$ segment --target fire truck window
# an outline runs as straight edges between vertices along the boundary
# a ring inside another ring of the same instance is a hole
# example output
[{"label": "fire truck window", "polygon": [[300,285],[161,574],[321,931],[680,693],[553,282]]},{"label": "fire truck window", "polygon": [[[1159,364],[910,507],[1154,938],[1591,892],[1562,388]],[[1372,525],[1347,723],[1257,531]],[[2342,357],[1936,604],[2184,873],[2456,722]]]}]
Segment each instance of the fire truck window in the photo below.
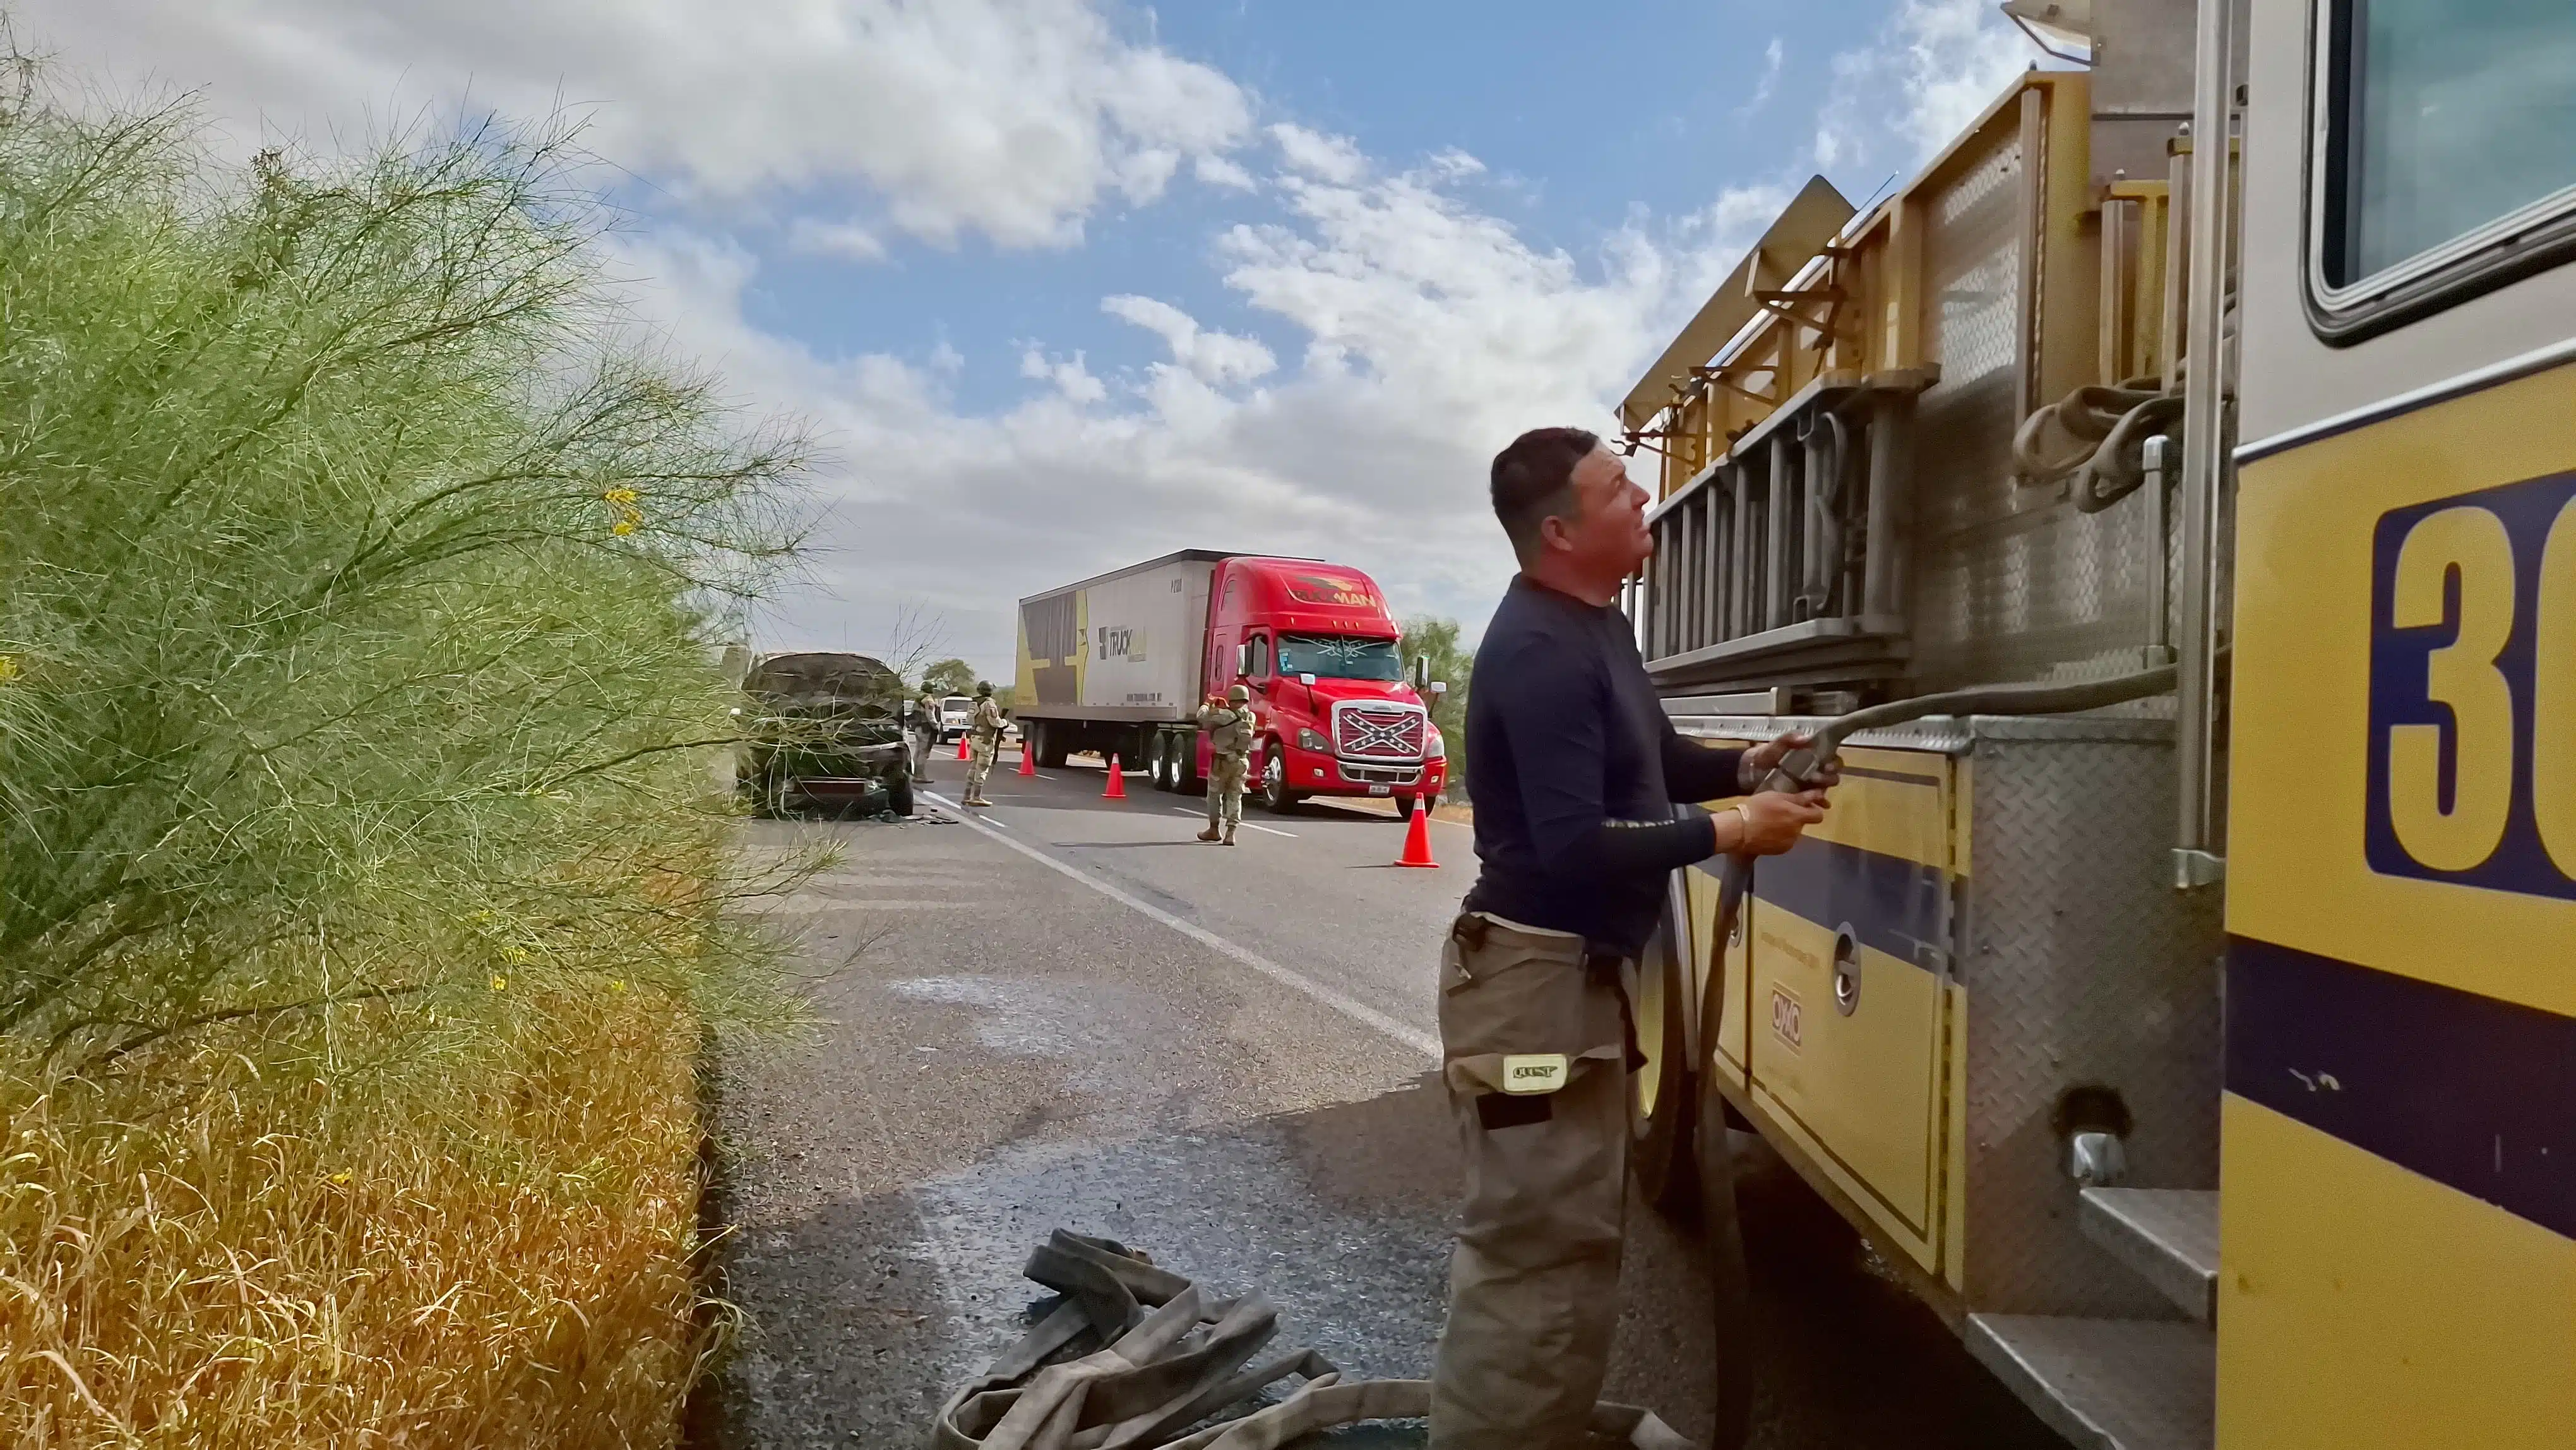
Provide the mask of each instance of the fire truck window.
[{"label": "fire truck window", "polygon": [[2326,0],[2331,20],[2325,82],[2327,155],[2322,158],[2321,270],[2328,287],[2349,288],[2518,214],[2576,200],[2576,37],[2576,4],[2552,0]]}]

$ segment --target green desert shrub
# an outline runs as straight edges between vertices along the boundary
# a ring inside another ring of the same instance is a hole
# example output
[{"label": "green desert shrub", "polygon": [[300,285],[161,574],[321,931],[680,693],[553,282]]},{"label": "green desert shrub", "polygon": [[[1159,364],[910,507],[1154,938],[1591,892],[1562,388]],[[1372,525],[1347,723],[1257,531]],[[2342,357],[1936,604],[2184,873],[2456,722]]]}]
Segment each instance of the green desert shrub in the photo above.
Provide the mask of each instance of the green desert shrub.
[{"label": "green desert shrub", "polygon": [[747,883],[731,862],[714,758],[733,729],[713,646],[731,612],[793,549],[789,488],[808,456],[793,426],[739,416],[711,379],[665,356],[620,308],[598,260],[604,213],[579,187],[582,161],[561,133],[484,128],[406,140],[354,161],[265,152],[241,168],[215,161],[186,108],[64,105],[23,65],[0,113],[0,1031],[41,1041],[62,1064],[114,1062],[179,1035],[360,999],[490,1004],[511,986],[662,988],[704,1013],[756,1010],[766,950],[722,909]]}]

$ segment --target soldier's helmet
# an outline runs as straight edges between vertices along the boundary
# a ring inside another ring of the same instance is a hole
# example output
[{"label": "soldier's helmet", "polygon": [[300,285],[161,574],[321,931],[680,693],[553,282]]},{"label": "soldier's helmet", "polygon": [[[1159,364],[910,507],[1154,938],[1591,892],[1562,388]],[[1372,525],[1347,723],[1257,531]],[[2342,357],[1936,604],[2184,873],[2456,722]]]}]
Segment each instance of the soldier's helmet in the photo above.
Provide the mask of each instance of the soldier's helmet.
[{"label": "soldier's helmet", "polygon": [[1238,705],[1248,703],[1250,696],[1250,691],[1247,685],[1238,682],[1229,688],[1227,697],[1230,704]]},{"label": "soldier's helmet", "polygon": [[980,699],[990,697],[993,693],[993,686],[987,681],[978,681],[976,688],[976,697]]}]

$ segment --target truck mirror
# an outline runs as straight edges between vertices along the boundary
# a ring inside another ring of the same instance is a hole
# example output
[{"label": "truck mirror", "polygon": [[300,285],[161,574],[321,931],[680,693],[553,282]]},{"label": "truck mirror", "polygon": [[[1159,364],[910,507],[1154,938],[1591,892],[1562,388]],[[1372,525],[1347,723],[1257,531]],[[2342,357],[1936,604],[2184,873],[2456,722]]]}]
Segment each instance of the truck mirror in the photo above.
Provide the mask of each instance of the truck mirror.
[{"label": "truck mirror", "polygon": [[1301,673],[1298,677],[1301,685],[1310,688],[1315,684],[1317,677],[1312,673]]},{"label": "truck mirror", "polygon": [[1412,663],[1412,681],[1417,691],[1423,690],[1429,680],[1430,663],[1426,654],[1417,654]]},{"label": "truck mirror", "polygon": [[1433,681],[1428,686],[1429,693],[1435,696],[1443,696],[1449,688],[1445,681]]},{"label": "truck mirror", "polygon": [[1238,676],[1249,676],[1252,651],[1250,643],[1246,642],[1238,645],[1236,649],[1236,661],[1234,673]]}]

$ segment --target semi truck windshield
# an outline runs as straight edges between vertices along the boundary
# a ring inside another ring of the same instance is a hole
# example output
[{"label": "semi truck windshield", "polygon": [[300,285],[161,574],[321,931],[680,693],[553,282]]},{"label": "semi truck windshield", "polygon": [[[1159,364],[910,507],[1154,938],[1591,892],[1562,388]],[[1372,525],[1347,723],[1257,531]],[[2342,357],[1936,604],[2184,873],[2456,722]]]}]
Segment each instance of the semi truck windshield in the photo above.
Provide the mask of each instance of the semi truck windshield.
[{"label": "semi truck windshield", "polygon": [[1321,635],[1281,634],[1277,642],[1277,674],[1288,677],[1310,673],[1319,677],[1394,682],[1404,678],[1397,642],[1392,639]]}]

